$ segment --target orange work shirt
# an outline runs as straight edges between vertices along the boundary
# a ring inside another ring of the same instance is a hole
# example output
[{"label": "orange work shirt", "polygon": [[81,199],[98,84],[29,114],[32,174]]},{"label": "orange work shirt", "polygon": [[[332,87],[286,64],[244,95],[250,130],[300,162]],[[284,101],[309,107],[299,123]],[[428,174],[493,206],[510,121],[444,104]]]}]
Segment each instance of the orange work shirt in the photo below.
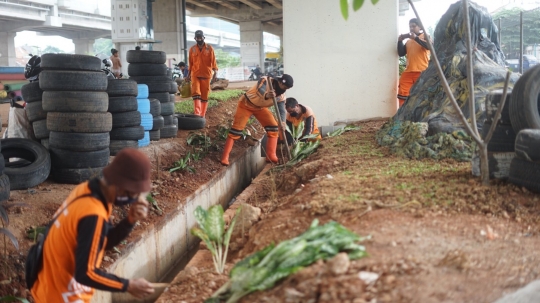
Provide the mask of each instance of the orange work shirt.
[{"label": "orange work shirt", "polygon": [[[273,98],[265,99],[264,94],[270,90],[266,82],[272,78],[266,76],[262,76],[259,80],[256,85],[249,89],[244,95],[247,99],[248,105],[257,107],[262,108],[266,108],[274,106]],[[277,103],[284,102],[286,98],[285,93],[276,96]],[[276,83],[274,82],[273,88],[276,89]]]},{"label": "orange work shirt", "polygon": [[289,112],[288,114],[287,112],[286,121],[290,129],[292,126],[296,127],[302,122],[304,122],[304,129],[303,136],[314,134],[319,134],[317,139],[322,139],[321,135],[320,135],[316,119],[313,111],[310,107],[299,104],[302,113],[295,117],[291,116]]},{"label": "orange work shirt", "polygon": [[[407,64],[405,72],[421,72],[425,70],[428,66],[429,62],[430,51],[423,47],[413,39],[409,39],[405,44],[407,55]],[[420,40],[425,41],[425,37],[423,33],[417,36]]]},{"label": "orange work shirt", "polygon": [[197,44],[191,47],[189,53],[189,61],[190,73],[191,77],[206,78],[212,78],[212,70],[216,70],[217,73],[218,68],[213,48],[208,44],[204,43],[201,50]]}]

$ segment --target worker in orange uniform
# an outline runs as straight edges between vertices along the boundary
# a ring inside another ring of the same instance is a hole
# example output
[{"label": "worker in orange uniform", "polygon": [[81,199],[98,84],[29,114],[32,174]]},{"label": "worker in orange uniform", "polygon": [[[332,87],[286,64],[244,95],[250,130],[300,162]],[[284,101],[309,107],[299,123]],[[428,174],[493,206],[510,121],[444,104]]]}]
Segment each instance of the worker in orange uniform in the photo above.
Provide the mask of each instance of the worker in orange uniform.
[{"label": "worker in orange uniform", "polygon": [[195,39],[197,44],[191,47],[189,51],[189,64],[190,68],[185,81],[191,81],[191,91],[194,104],[194,114],[204,117],[206,113],[208,104],[208,97],[210,90],[210,82],[216,80],[218,68],[215,56],[214,49],[209,45],[204,42],[205,38],[202,30],[197,30],[195,33]]},{"label": "worker in orange uniform", "polygon": [[[310,107],[299,104],[295,98],[287,98],[285,103],[285,107],[287,112],[286,121],[288,128],[292,131],[292,127],[297,127],[300,123],[304,122],[304,130],[302,136],[303,137],[313,134],[317,134],[317,137],[309,140],[321,140],[322,138],[320,134],[313,110]],[[288,146],[293,143],[293,136],[288,132],[286,133]],[[303,141],[302,137],[300,140]]]},{"label": "worker in orange uniform", "polygon": [[[413,18],[409,22],[410,33],[399,35],[397,48],[399,57],[407,55],[407,63],[406,68],[401,75],[399,82],[398,94],[399,108],[403,105],[409,96],[410,89],[417,80],[422,72],[428,67],[430,53],[423,30],[419,27],[419,22],[417,18]],[[404,39],[409,39],[404,45],[403,42]]]},{"label": "worker in orange uniform", "polygon": [[[145,154],[135,149],[127,148],[118,153],[111,164],[104,168],[102,178],[94,178],[75,187],[56,213],[49,231],[44,241],[42,269],[39,271],[37,279],[31,288],[32,295],[36,303],[69,302],[90,303],[95,289],[116,292],[127,292],[140,299],[154,292],[153,286],[143,278],[127,280],[100,269],[105,250],[111,249],[127,237],[138,220],[146,218],[148,210],[148,204],[143,193],[151,191],[151,163]],[[111,222],[113,206],[130,205],[128,215],[114,227]]]},{"label": "worker in orange uniform", "polygon": [[[276,97],[279,103],[283,103],[286,99],[284,94],[286,90],[293,87],[293,79],[289,74],[284,74],[279,78],[273,78],[265,76],[261,77],[256,84],[240,97],[237,107],[232,126],[228,134],[221,159],[221,164],[229,166],[229,155],[234,144],[234,140],[238,140],[243,134],[242,132],[252,114],[266,130],[268,138],[266,148],[267,161],[277,163],[278,159],[276,155],[276,151],[278,138],[278,123],[271,112],[268,108],[274,105],[273,98]],[[269,90],[268,81],[272,81],[272,86],[273,90]]]}]

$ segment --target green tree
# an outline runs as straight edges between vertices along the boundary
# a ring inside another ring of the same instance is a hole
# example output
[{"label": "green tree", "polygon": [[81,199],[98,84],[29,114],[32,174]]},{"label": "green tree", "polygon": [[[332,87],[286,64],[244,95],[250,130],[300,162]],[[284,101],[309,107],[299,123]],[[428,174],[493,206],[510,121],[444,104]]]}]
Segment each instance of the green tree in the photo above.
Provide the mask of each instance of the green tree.
[{"label": "green tree", "polygon": [[96,39],[94,44],[93,46],[95,55],[96,54],[100,54],[111,55],[111,49],[113,48],[113,44],[111,39],[99,38],[101,39]]},{"label": "green tree", "polygon": [[501,39],[500,43],[503,51],[506,55],[518,56],[520,51],[520,12],[523,11],[523,30],[524,42],[523,40],[524,47],[540,44],[540,9],[525,11],[521,8],[515,7],[516,8],[502,10],[493,15],[493,19],[496,25],[499,18],[501,21]]},{"label": "green tree", "polygon": [[241,65],[241,61],[240,57],[237,57],[233,56],[226,52],[220,49],[215,49],[215,54],[217,63],[219,68],[236,67],[240,66]]},{"label": "green tree", "polygon": [[48,46],[44,48],[42,52],[43,54],[50,53],[65,53],[64,51],[56,47],[48,45]]}]

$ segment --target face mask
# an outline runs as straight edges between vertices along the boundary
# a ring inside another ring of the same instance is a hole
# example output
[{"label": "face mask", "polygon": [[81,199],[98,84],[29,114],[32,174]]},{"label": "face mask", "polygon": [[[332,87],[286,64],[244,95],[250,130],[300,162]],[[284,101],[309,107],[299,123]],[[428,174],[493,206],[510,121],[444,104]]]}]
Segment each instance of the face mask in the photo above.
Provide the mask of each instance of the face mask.
[{"label": "face mask", "polygon": [[136,198],[135,198],[127,196],[119,196],[121,197],[116,197],[115,202],[114,204],[117,206],[121,206],[128,205],[135,202],[138,199]]},{"label": "face mask", "polygon": [[203,40],[198,40],[196,41],[199,46],[202,46],[204,42]]},{"label": "face mask", "polygon": [[298,113],[294,112],[288,114],[290,114],[290,116],[295,117],[299,116],[298,115]]}]

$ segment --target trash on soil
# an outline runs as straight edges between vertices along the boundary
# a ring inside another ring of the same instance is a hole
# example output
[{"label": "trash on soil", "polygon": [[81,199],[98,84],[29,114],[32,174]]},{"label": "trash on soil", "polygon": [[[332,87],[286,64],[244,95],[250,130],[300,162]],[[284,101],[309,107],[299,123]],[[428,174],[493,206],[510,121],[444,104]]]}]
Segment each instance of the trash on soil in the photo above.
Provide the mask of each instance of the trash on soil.
[{"label": "trash on soil", "polygon": [[379,277],[379,274],[373,272],[361,271],[358,273],[358,277],[368,285],[373,283],[377,281]]}]

